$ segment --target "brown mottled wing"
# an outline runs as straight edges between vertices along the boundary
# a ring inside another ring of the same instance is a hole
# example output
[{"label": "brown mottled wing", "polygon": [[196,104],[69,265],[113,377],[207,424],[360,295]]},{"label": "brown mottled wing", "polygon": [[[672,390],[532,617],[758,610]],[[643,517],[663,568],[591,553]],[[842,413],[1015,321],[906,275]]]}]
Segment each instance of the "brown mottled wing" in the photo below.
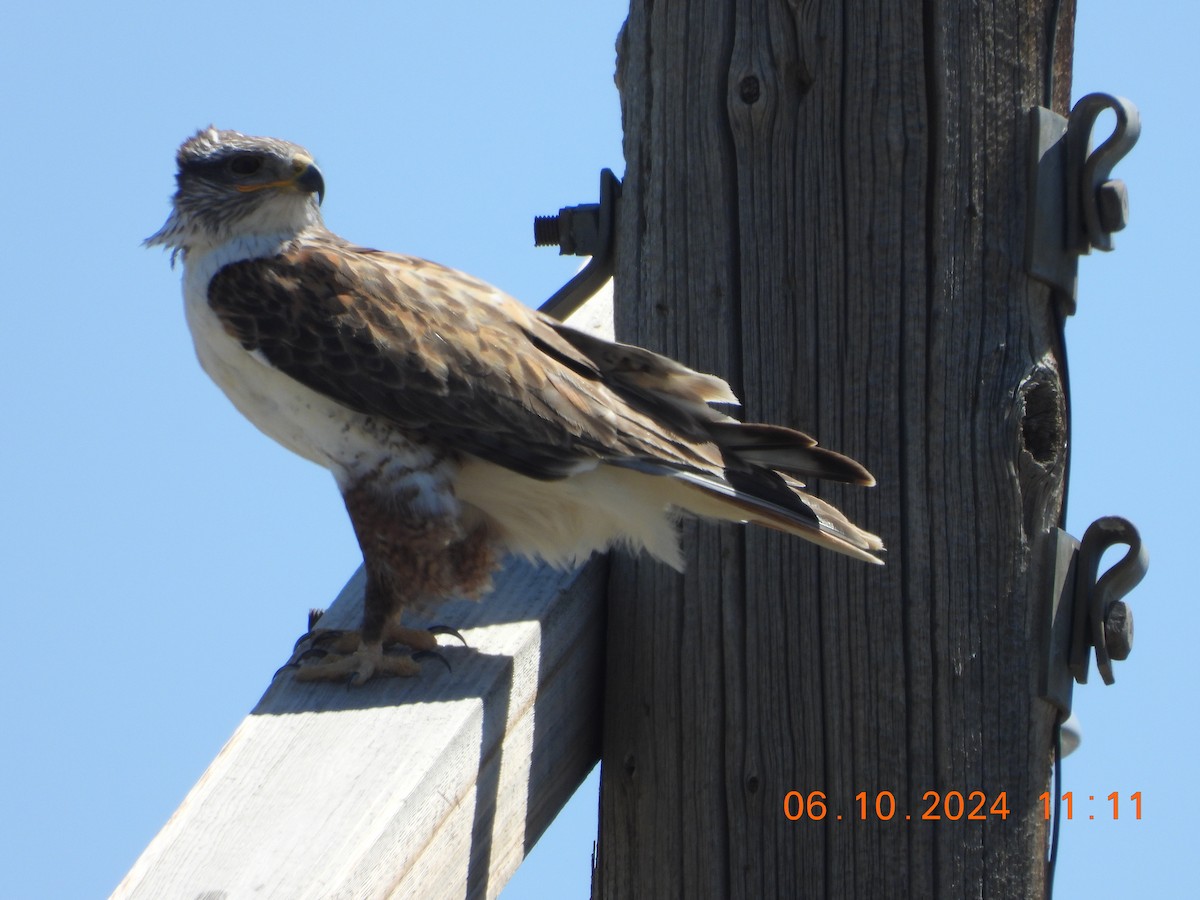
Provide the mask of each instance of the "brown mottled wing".
[{"label": "brown mottled wing", "polygon": [[707,409],[705,400],[732,400],[723,381],[696,373],[650,351],[599,342],[613,359],[597,362],[585,352],[593,338],[562,328],[476,279],[426,261],[354,247],[331,237],[310,241],[277,257],[228,264],[210,282],[209,303],[230,333],[247,349],[303,384],[357,411],[389,420],[409,432],[539,478],[561,478],[589,460],[604,459],[721,473],[723,459],[706,426],[722,417]]}]

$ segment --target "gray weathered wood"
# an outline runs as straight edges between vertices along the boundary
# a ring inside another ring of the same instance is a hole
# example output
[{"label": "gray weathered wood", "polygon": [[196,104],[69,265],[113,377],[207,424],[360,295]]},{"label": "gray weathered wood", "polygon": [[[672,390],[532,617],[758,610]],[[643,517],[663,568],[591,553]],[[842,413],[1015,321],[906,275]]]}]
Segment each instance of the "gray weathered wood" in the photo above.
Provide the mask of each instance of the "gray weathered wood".
[{"label": "gray weathered wood", "polygon": [[[1050,533],[1061,508],[1065,460],[1065,403],[1056,322],[1046,290],[1023,275],[1028,107],[1041,102],[1048,33],[1043,2],[818,4],[792,0],[634,1],[618,50],[627,166],[618,236],[616,333],[728,378],[746,402],[746,419],[788,423],[865,462],[880,482],[872,491],[821,485],[818,490],[890,546],[887,568],[864,566],[769,532],[688,526],[689,571],[681,577],[640,561],[615,559],[611,578],[599,857],[593,893],[603,897],[728,897],[1039,896],[1046,829],[1037,800],[1049,773],[1051,710],[1037,700],[1039,621]],[[921,822],[927,790],[1007,794],[1007,819]],[[827,820],[788,822],[782,804],[788,790],[828,795]],[[1059,40],[1058,110],[1067,98],[1073,3],[1067,0]],[[874,797],[883,790],[895,794],[897,819],[875,822]],[[855,821],[859,791],[869,795],[869,821]]]},{"label": "gray weathered wood", "polygon": [[[472,647],[445,646],[452,674],[431,659],[418,679],[377,679],[360,688],[296,682],[287,674],[279,676],[112,895],[116,898],[223,897],[338,898],[495,897],[550,821],[593,766],[598,754],[599,665],[606,560],[598,559],[577,572],[563,573],[511,561],[497,580],[497,593],[485,603],[461,601],[441,607],[439,619],[457,624]],[[355,625],[362,606],[361,569],[325,615],[329,628]]]}]

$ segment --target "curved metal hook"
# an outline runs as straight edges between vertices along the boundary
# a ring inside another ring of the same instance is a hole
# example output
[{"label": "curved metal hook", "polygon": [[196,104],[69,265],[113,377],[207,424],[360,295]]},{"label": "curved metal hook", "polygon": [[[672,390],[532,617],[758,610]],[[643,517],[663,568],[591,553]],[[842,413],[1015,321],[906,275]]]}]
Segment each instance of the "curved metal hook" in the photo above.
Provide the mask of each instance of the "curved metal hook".
[{"label": "curved metal hook", "polygon": [[[1111,660],[1126,658],[1132,645],[1133,627],[1132,615],[1121,599],[1133,590],[1145,576],[1149,564],[1148,553],[1135,526],[1123,517],[1107,516],[1096,520],[1086,531],[1079,549],[1070,668],[1077,682],[1086,684],[1091,646],[1096,648],[1097,667],[1106,685],[1114,683]],[[1100,561],[1106,550],[1119,544],[1128,545],[1129,549],[1123,558],[1097,579]]]},{"label": "curved metal hook", "polygon": [[[1087,254],[1089,246],[1104,251],[1111,251],[1113,247],[1112,233],[1125,227],[1128,215],[1128,197],[1124,182],[1109,178],[1116,164],[1128,154],[1140,136],[1140,117],[1136,106],[1128,99],[1104,93],[1092,93],[1081,98],[1072,109],[1068,121],[1068,159],[1078,176],[1067,179],[1069,188],[1080,192],[1076,201],[1069,204],[1069,214],[1075,219],[1068,231],[1079,242],[1078,251]],[[1089,152],[1092,131],[1099,115],[1110,108],[1116,114],[1116,124],[1112,134],[1094,150]]]}]

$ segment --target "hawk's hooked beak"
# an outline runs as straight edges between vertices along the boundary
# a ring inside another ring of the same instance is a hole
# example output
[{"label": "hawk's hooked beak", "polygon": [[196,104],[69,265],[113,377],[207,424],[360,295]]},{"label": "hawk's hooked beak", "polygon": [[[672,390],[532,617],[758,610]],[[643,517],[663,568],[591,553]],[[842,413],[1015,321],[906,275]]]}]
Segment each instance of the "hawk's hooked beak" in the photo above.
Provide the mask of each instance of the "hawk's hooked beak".
[{"label": "hawk's hooked beak", "polygon": [[322,204],[325,187],[322,174],[310,158],[298,157],[293,162],[293,169],[296,173],[293,183],[299,188],[310,193],[316,193],[318,198],[318,204]]},{"label": "hawk's hooked beak", "polygon": [[306,156],[296,156],[292,162],[293,177],[284,180],[255,184],[239,185],[235,186],[236,190],[243,192],[254,192],[269,188],[286,188],[307,193],[317,193],[319,205],[323,201],[324,187],[323,176],[312,160]]}]

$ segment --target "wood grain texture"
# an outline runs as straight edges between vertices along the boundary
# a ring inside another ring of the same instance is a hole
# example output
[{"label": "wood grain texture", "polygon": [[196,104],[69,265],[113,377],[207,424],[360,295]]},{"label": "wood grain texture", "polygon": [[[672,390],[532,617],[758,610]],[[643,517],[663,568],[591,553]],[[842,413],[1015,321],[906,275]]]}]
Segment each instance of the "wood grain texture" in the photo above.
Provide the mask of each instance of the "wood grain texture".
[{"label": "wood grain texture", "polygon": [[[437,619],[459,627],[471,647],[445,646],[452,674],[430,659],[416,679],[379,679],[359,688],[295,682],[288,673],[279,676],[114,892],[113,898],[215,897],[360,898],[430,898],[495,897],[598,758],[599,692],[606,560],[597,559],[576,572],[564,573],[512,561],[499,576],[495,593],[483,603],[461,601],[441,607]],[[321,621],[329,627],[353,627],[361,612],[363,577],[360,569]]]},{"label": "wood grain texture", "polygon": [[[1046,291],[1023,274],[1028,107],[1042,102],[1047,7],[1041,2],[823,4],[801,0],[702,0],[673,4],[634,1],[618,48],[627,166],[619,224],[616,311],[617,335],[728,378],[745,401],[745,417],[797,427],[867,464],[880,482],[872,491],[823,485],[817,490],[890,546],[886,569],[863,566],[773,533],[688,526],[689,570],[682,578],[640,561],[615,560],[611,580],[601,831],[595,897],[737,897],[1040,896],[1045,835],[1037,795],[1047,787],[1051,710],[1036,699],[1048,535],[1061,509],[1066,448],[1065,405],[1057,324]],[[1006,793],[1011,816],[979,822],[919,822],[926,791]],[[823,823],[787,821],[782,800],[788,790],[827,793],[831,812]],[[1067,1],[1059,37],[1057,99],[1067,97],[1073,4]],[[894,793],[901,821],[874,822],[874,797]],[[852,821],[860,790],[869,795],[872,821]]]}]

